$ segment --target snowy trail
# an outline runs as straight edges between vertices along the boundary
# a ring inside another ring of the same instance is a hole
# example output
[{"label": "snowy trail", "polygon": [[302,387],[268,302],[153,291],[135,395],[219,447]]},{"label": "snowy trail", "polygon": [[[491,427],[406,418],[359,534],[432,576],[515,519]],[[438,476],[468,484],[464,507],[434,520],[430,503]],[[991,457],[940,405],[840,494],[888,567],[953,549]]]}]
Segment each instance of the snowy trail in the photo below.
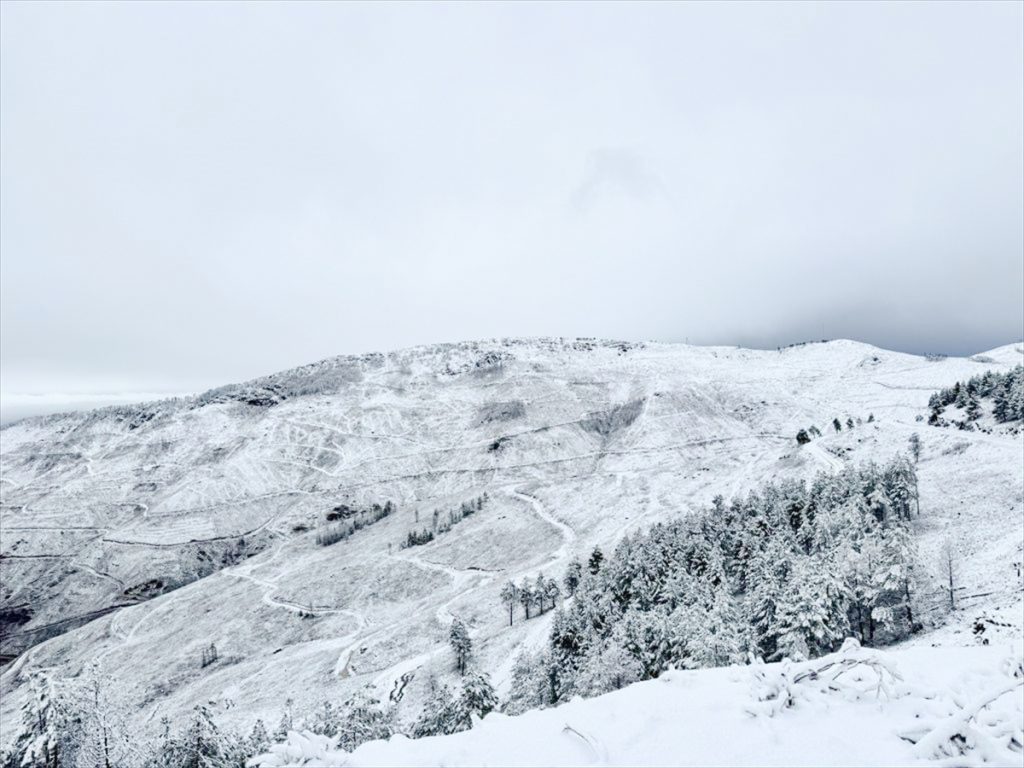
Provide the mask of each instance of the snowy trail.
[{"label": "snowy trail", "polygon": [[122,580],[107,573],[99,571],[88,564],[72,561],[71,566],[85,571],[99,578],[111,581],[117,586],[119,590],[123,591],[126,585]]},{"label": "snowy trail", "polygon": [[538,516],[560,531],[564,540],[558,550],[551,555],[552,564],[569,558],[571,549],[577,541],[577,537],[572,528],[547,511],[539,498],[526,492],[513,489],[508,492],[513,497],[528,502]]},{"label": "snowy trail", "polygon": [[812,441],[804,446],[804,450],[813,455],[817,460],[825,465],[828,470],[834,473],[841,471],[844,467],[844,462],[823,448],[816,442]]}]

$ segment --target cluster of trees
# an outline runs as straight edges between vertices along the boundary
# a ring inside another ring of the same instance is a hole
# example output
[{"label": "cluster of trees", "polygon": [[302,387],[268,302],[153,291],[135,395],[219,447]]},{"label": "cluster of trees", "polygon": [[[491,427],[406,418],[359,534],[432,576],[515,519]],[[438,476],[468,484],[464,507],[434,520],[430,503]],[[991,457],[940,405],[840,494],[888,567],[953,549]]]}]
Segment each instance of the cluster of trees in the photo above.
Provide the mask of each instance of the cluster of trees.
[{"label": "cluster of trees", "polygon": [[203,649],[201,655],[201,668],[204,668],[216,662],[219,658],[217,649],[214,643],[209,643],[211,644]]},{"label": "cluster of trees", "polygon": [[487,674],[473,671],[463,676],[460,687],[454,692],[446,685],[432,684],[427,706],[413,725],[410,734],[413,738],[454,733],[469,730],[472,726],[474,716],[481,718],[498,707],[499,701]]},{"label": "cluster of trees", "polygon": [[531,619],[531,609],[535,610],[537,615],[541,615],[549,609],[554,609],[561,594],[561,590],[554,579],[547,579],[540,572],[533,581],[525,577],[519,585],[510,580],[503,586],[500,595],[509,612],[509,626],[513,624],[515,606],[522,606],[526,620]]},{"label": "cluster of trees", "polygon": [[965,418],[951,422],[961,429],[973,429],[973,424],[982,416],[982,401],[990,399],[992,414],[997,423],[1002,423],[1024,419],[1024,366],[1018,366],[1003,374],[991,370],[962,382],[958,381],[952,387],[935,392],[929,400],[930,413],[928,423],[932,425],[947,426],[951,423],[943,418],[944,409],[951,405],[962,410]]},{"label": "cluster of trees", "polygon": [[[401,549],[422,545],[431,542],[436,537],[450,531],[452,527],[468,517],[482,510],[489,497],[486,493],[469,501],[463,502],[458,508],[449,510],[446,518],[438,508],[433,511],[431,526],[409,531],[405,540],[400,543]],[[419,522],[419,515],[417,511],[416,521]]]},{"label": "cluster of trees", "polygon": [[[845,421],[846,430],[851,430],[865,421],[859,417],[855,420],[851,417],[847,417]],[[837,417],[835,417],[832,422],[833,429],[838,433],[842,431],[844,423]],[[875,420],[874,414],[870,412],[866,420],[869,423],[873,423]],[[811,428],[817,430],[816,426]]]},{"label": "cluster of trees", "polygon": [[547,648],[517,657],[506,711],[514,713],[567,700],[575,695],[597,695],[633,681],[655,677],[670,666],[692,668],[742,662],[751,654],[768,659],[815,656],[834,651],[846,636],[857,635],[865,646],[893,641],[919,628],[914,619],[916,552],[909,523],[917,496],[914,464],[902,455],[882,466],[871,463],[830,476],[821,474],[810,483],[780,480],[728,504],[719,496],[705,512],[624,538],[609,558],[592,558],[586,569],[574,562],[569,571],[578,578],[573,599],[555,613]]},{"label": "cluster of trees", "polygon": [[20,732],[0,757],[1,768],[62,768],[74,766],[145,766],[147,757],[142,747],[130,738],[126,713],[109,699],[102,677],[93,666],[76,678],[57,681],[44,670],[33,670],[29,681],[30,697],[22,711],[22,720]]},{"label": "cluster of trees", "polygon": [[334,508],[327,516],[327,523],[319,527],[316,534],[316,543],[323,546],[328,546],[348,538],[356,532],[377,522],[393,514],[397,508],[390,500],[383,505],[375,503],[369,508],[364,510],[355,510],[345,505],[340,505]]},{"label": "cluster of trees", "polygon": [[[291,700],[287,700],[279,727],[271,734],[262,720],[257,720],[248,735],[219,725],[210,706],[196,706],[187,722],[175,730],[165,717],[162,733],[157,739],[141,740],[128,727],[128,717],[107,695],[102,676],[90,669],[79,678],[55,680],[44,671],[34,672],[31,682],[32,696],[22,712],[23,726],[13,745],[0,756],[0,768],[208,768],[244,768],[250,757],[266,752],[273,743],[285,740],[289,731],[301,728],[339,739],[339,747],[350,751],[366,741],[389,738],[400,731],[394,705],[383,705],[365,690],[357,691],[338,707],[326,701],[299,723],[293,717]],[[422,735],[454,732],[471,726],[473,713],[480,717],[495,708],[497,700],[486,676],[469,674],[458,697],[445,688],[411,730]]]},{"label": "cluster of trees", "polygon": [[[796,436],[797,443],[802,445],[808,443],[814,438],[821,437],[822,432],[816,425],[812,425],[807,428],[799,430]],[[851,417],[847,417],[845,421],[846,430],[851,430],[861,424],[865,421],[859,417],[855,420]],[[835,417],[832,422],[832,427],[837,433],[843,430],[844,423],[839,417]],[[872,412],[866,419],[867,423],[872,423],[876,420]]]}]

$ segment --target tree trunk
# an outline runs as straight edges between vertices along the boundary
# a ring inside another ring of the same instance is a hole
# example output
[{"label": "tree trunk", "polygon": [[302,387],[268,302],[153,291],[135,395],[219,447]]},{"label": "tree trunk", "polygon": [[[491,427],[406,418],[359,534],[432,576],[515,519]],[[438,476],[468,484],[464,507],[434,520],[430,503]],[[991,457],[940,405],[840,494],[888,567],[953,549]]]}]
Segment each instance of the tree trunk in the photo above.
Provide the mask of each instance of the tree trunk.
[{"label": "tree trunk", "polygon": [[914,624],[909,585],[909,581],[904,581],[905,605],[908,624],[910,632],[914,633]]}]

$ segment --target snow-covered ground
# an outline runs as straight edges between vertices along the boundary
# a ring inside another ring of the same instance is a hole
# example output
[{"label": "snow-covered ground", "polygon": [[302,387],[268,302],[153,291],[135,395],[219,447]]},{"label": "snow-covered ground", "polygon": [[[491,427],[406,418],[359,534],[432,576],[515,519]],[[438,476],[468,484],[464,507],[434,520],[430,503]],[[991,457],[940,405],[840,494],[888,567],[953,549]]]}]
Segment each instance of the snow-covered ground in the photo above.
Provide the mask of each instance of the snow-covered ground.
[{"label": "snow-covered ground", "polygon": [[[657,679],[635,684],[612,693],[514,717],[492,712],[466,733],[412,740],[400,735],[364,744],[351,753],[335,750],[329,739],[299,732],[254,764],[371,767],[394,766],[560,766],[619,765],[696,766],[913,766],[935,760],[953,765],[1020,765],[1021,722],[1024,717],[1024,676],[1020,676],[1020,643],[970,648],[919,648],[880,653],[857,648],[802,664],[778,664],[668,672]],[[972,741],[963,752],[946,749],[943,735],[964,730]],[[825,669],[816,679],[801,673]]]},{"label": "snow-covered ground", "polygon": [[[33,667],[71,676],[93,661],[114,680],[141,733],[154,732],[163,716],[179,722],[197,703],[212,702],[223,722],[247,728],[256,716],[275,724],[288,697],[298,712],[370,683],[383,698],[402,690],[401,708],[414,712],[426,694],[428,678],[452,674],[446,624],[458,615],[472,630],[478,662],[503,690],[517,648],[543,641],[550,615],[509,625],[498,595],[504,581],[542,573],[558,578],[568,558],[612,545],[626,532],[748,490],[769,477],[810,475],[905,450],[911,433],[921,434],[919,539],[924,563],[938,571],[938,549],[953,540],[959,553],[960,609],[946,617],[938,593],[927,602],[930,632],[914,641],[919,645],[978,646],[974,626],[980,619],[992,644],[1021,637],[1021,563],[1024,557],[1024,443],[1019,431],[967,432],[923,424],[930,393],[986,370],[1005,370],[1024,361],[1020,343],[985,352],[988,363],[964,358],[929,360],[845,340],[772,351],[551,340],[456,344],[328,361],[252,382],[242,390],[144,407],[26,420],[0,430],[0,608],[31,611],[30,621],[11,625],[0,652],[21,654],[0,676],[0,731],[10,739]],[[398,512],[327,548],[316,545],[314,529],[337,503],[366,504],[397,502]],[[407,532],[486,492],[485,507],[424,547],[398,549]],[[679,673],[668,683],[641,683],[635,690],[671,691],[693,677]],[[813,423],[825,434],[800,448],[793,436]],[[220,660],[201,668],[200,655],[212,641]],[[860,423],[837,434],[829,425],[836,418]],[[572,761],[554,746],[549,760]]]}]

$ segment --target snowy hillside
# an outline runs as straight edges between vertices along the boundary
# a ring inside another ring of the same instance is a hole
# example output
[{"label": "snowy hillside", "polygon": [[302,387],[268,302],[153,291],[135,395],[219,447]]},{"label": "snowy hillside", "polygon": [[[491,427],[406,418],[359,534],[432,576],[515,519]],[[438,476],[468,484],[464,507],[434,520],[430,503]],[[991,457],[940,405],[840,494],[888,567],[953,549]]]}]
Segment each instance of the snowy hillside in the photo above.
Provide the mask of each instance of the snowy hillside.
[{"label": "snowy hillside", "polygon": [[[957,765],[1019,765],[1020,722],[1024,712],[1024,686],[1019,645],[972,648],[921,648],[887,653],[869,652],[856,647],[811,662],[668,672],[661,677],[595,698],[512,717],[492,712],[466,733],[412,740],[400,735],[364,744],[351,753],[339,751],[328,738],[294,731],[288,741],[254,761],[258,766],[486,766],[676,765],[681,766],[912,766],[928,760],[946,760]],[[966,726],[970,742],[965,754],[944,748],[946,739]]]},{"label": "snowy hillside", "polygon": [[[919,544],[924,565],[933,566],[936,597],[925,601],[927,633],[913,643],[976,646],[975,623],[997,644],[1021,638],[1021,563],[1024,558],[1024,437],[1012,424],[971,431],[926,424],[930,395],[987,370],[1005,372],[1024,361],[1021,344],[1002,347],[975,358],[924,359],[849,341],[815,343],[774,351],[572,340],[514,340],[447,345],[327,361],[184,400],[26,420],[0,430],[0,570],[0,652],[12,659],[0,677],[2,738],[13,738],[34,668],[70,677],[91,664],[118,683],[116,693],[140,733],[154,734],[163,718],[180,723],[197,704],[210,704],[222,722],[245,729],[257,718],[276,724],[290,699],[298,712],[366,686],[413,714],[427,697],[431,680],[453,675],[447,630],[456,616],[468,625],[480,666],[490,671],[500,694],[506,692],[516,650],[544,643],[552,613],[510,624],[499,594],[503,582],[543,574],[560,579],[567,562],[599,545],[609,550],[623,534],[748,491],[770,477],[805,477],[905,451],[913,432],[921,437]],[[679,698],[688,681],[730,679],[724,670],[674,676],[564,708],[603,717],[593,708],[653,691]],[[951,540],[957,542],[960,609],[949,618],[941,611],[940,550]],[[475,511],[423,545],[401,548],[409,534],[449,518],[468,503]],[[475,764],[475,732],[451,738],[447,762]],[[545,762],[579,762],[570,738],[564,752],[545,753]],[[794,436],[813,425],[821,434],[800,446]],[[652,752],[626,762],[674,762]],[[341,530],[347,537],[325,547],[316,541]],[[548,712],[523,717],[560,728]],[[501,717],[484,721],[488,729],[512,729]]]}]

